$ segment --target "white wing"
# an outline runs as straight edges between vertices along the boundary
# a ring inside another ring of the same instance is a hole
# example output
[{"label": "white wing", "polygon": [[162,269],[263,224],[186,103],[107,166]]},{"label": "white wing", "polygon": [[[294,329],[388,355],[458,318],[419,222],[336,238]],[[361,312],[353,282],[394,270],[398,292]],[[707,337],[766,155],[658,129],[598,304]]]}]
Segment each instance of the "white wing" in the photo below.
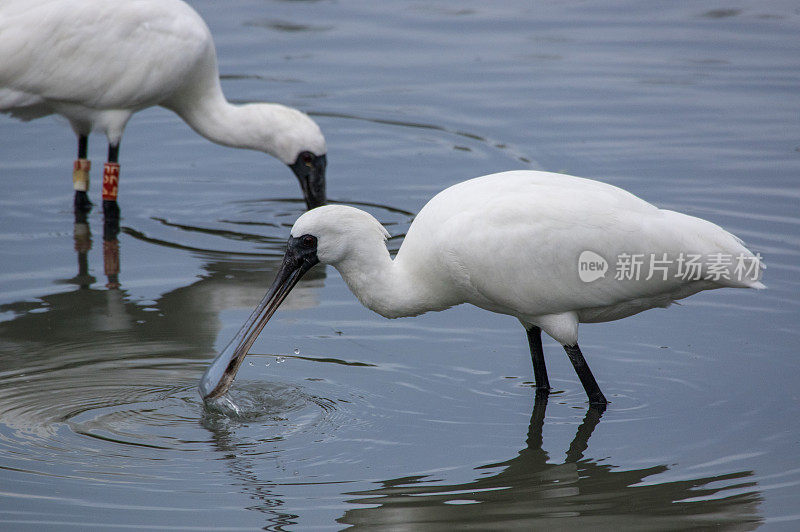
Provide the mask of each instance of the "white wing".
[{"label": "white wing", "polygon": [[[213,45],[207,27],[200,17],[184,3],[172,0],[134,0],[121,2],[110,0],[4,0],[0,5],[0,87],[43,99],[99,109],[136,109],[160,103],[187,81],[186,77],[208,53],[213,60]],[[7,93],[0,103],[6,111],[15,105]]]},{"label": "white wing", "polygon": [[[405,251],[412,257],[416,248],[435,247],[439,252],[420,256],[441,256],[443,260],[436,268],[446,269],[461,288],[466,301],[490,310],[515,309],[519,318],[576,311],[581,321],[603,321],[616,319],[657,306],[663,306],[704,289],[726,286],[761,287],[757,279],[732,280],[734,263],[716,281],[683,279],[678,273],[678,257],[701,256],[700,279],[708,276],[712,254],[753,257],[736,237],[708,221],[658,208],[621,189],[596,181],[545,172],[519,171],[489,175],[458,184],[437,195],[424,207],[417,218],[422,223],[412,225],[398,257]],[[609,263],[605,276],[589,282],[582,281],[579,272],[579,258],[584,251],[594,252]],[[616,279],[616,265],[624,255],[644,257],[644,265],[636,278]],[[667,271],[650,272],[648,266],[651,253],[659,260],[665,252],[671,262],[661,264]],[[419,227],[433,228],[431,234],[421,235]]]}]

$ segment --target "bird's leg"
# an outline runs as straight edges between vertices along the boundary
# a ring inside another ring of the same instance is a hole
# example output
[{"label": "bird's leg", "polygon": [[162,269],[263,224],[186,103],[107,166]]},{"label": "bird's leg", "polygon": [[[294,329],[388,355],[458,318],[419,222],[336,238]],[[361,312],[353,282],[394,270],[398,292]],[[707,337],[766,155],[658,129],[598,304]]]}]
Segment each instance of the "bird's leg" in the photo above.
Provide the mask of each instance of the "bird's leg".
[{"label": "bird's leg", "polygon": [[103,180],[103,192],[104,230],[103,239],[104,271],[108,280],[106,288],[116,288],[120,287],[119,278],[120,267],[119,250],[119,244],[117,237],[119,231],[120,213],[117,201],[119,174],[118,158],[119,154],[119,144],[109,144],[108,155],[108,162],[104,165]]},{"label": "bird's leg", "polygon": [[79,135],[78,142],[78,157],[74,163],[73,170],[74,206],[76,222],[81,223],[85,223],[86,219],[86,214],[91,210],[92,204],[87,195],[89,184],[89,175],[91,164],[87,157],[88,145],[88,135]]},{"label": "bird's leg", "polygon": [[536,397],[544,396],[545,397],[550,393],[550,387],[545,362],[541,337],[541,329],[536,326],[532,326],[526,329],[533,367],[536,387]]},{"label": "bird's leg", "polygon": [[600,389],[590,369],[583,356],[577,343],[573,346],[564,345],[564,348],[588,396],[591,405],[603,406],[607,405],[607,401]]},{"label": "bird's leg", "polygon": [[117,202],[118,188],[120,167],[118,163],[119,149],[119,144],[109,144],[108,153],[108,162],[104,164],[102,189],[103,209],[106,226],[110,223],[118,228],[119,222],[119,208]]}]

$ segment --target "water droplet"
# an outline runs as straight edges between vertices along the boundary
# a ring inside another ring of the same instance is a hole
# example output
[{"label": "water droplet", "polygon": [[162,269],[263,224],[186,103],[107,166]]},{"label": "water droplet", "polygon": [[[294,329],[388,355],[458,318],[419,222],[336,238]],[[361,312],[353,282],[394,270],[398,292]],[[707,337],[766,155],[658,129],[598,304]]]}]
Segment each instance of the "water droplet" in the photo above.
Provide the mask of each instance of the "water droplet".
[{"label": "water droplet", "polygon": [[270,362],[266,361],[268,362],[265,362],[265,367],[269,367],[270,366]]},{"label": "water droplet", "polygon": [[249,361],[248,363],[250,367],[254,366],[254,365],[253,361]]},{"label": "water droplet", "polygon": [[239,407],[227,396],[223,396],[217,399],[222,405],[226,406],[232,410],[236,415],[240,415],[241,411]]},{"label": "water droplet", "polygon": [[278,364],[282,363],[286,360],[285,357],[281,356],[279,356],[278,358],[277,356],[276,363]]},{"label": "water droplet", "polygon": [[300,353],[300,349],[299,348],[295,348],[294,350],[294,354],[297,355],[301,354]]}]

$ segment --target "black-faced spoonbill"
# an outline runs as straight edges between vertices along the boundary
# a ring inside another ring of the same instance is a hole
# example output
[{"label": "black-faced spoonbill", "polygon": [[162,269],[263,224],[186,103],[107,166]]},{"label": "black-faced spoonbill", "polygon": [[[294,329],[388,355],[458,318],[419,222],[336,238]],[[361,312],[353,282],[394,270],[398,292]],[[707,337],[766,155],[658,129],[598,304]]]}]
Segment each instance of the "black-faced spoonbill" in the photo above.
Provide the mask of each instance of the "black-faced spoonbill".
[{"label": "black-faced spoonbill", "polygon": [[747,250],[739,239],[711,222],[654,206],[617,187],[589,179],[538,171],[512,171],[475,178],[447,188],[428,202],[415,218],[394,260],[384,244],[388,234],[376,219],[361,210],[341,205],[326,206],[307,211],[294,223],[281,267],[271,288],[238,333],[206,371],[198,387],[203,398],[215,398],[225,393],[258,334],[302,275],[318,262],[334,266],[363,305],[387,318],[413,316],[466,303],[518,318],[527,331],[538,395],[550,391],[540,335],[542,330],[562,344],[592,404],[601,406],[607,403],[578,346],[578,323],[613,321],[656,307],[663,307],[700,291],[724,287],[761,288],[761,258]]},{"label": "black-faced spoonbill", "polygon": [[218,144],[266,152],[290,166],[299,180],[309,209],[325,203],[326,142],[317,124],[304,113],[282,105],[262,103],[235,105],[228,103],[221,90],[214,44],[208,27],[194,10],[180,0],[142,0],[130,1],[102,0],[5,0],[0,3],[0,111],[27,120],[57,113],[67,118],[78,138],[78,154],[73,173],[76,211],[87,211],[91,205],[87,197],[90,164],[87,158],[87,139],[93,129],[104,132],[108,140],[108,159],[103,172],[102,194],[106,216],[118,216],[119,147],[125,125],[134,112],[157,104],[175,112],[199,134]]}]

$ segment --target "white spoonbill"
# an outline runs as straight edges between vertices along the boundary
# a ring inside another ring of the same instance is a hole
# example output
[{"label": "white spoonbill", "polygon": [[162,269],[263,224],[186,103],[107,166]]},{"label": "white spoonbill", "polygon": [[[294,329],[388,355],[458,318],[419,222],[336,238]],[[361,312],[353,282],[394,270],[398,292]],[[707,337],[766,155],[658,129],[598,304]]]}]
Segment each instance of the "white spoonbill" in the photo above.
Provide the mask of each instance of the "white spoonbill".
[{"label": "white spoonbill", "polygon": [[341,205],[324,206],[306,212],[294,223],[283,261],[274,283],[237,335],[205,372],[198,389],[204,398],[215,398],[227,392],[237,370],[261,330],[302,275],[318,262],[334,266],[363,305],[385,317],[395,318],[442,310],[466,302],[487,310],[516,317],[527,331],[538,395],[548,393],[549,385],[540,335],[542,330],[563,346],[592,404],[604,406],[607,402],[578,347],[578,323],[617,320],[654,307],[662,307],[703,290],[726,287],[761,288],[761,258],[747,250],[738,238],[706,220],[658,208],[619,188],[598,181],[539,171],[512,171],[475,178],[447,188],[428,202],[413,222],[394,260],[384,244],[388,234],[376,219],[361,210]]},{"label": "white spoonbill", "polygon": [[325,203],[326,142],[316,122],[296,109],[273,103],[229,104],[220,87],[215,47],[207,25],[193,9],[180,0],[3,0],[0,4],[0,110],[26,121],[55,113],[66,117],[78,138],[78,156],[73,173],[76,210],[88,210],[91,205],[86,195],[90,164],[87,158],[87,139],[93,129],[104,132],[108,140],[108,161],[104,167],[102,193],[105,213],[118,216],[117,193],[119,174],[119,147],[125,126],[133,113],[156,104],[176,112],[195,131],[210,140],[223,145],[266,152],[290,166],[300,182],[309,209]]}]

